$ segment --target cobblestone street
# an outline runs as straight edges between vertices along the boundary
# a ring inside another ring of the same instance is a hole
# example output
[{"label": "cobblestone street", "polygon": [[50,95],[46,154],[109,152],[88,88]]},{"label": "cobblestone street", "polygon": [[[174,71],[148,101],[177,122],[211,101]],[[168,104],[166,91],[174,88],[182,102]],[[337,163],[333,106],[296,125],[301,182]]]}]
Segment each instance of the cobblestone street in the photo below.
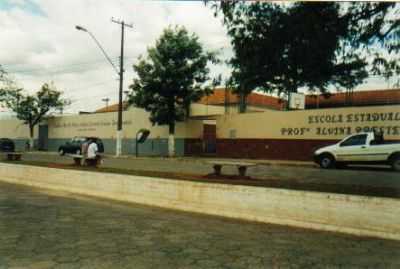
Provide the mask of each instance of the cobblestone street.
[{"label": "cobblestone street", "polygon": [[255,223],[161,209],[132,204],[126,204],[52,192],[48,193],[35,189],[0,183],[0,269],[33,268],[205,268],[375,268],[400,268],[400,242],[350,236],[346,235]]}]

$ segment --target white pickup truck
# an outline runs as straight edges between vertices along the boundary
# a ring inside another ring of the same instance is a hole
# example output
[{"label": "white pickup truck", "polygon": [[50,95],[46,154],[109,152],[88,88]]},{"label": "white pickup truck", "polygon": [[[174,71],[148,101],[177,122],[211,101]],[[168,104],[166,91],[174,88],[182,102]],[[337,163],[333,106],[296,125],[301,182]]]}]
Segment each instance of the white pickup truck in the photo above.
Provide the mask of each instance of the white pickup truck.
[{"label": "white pickup truck", "polygon": [[400,143],[392,142],[385,142],[381,133],[369,132],[364,133],[358,133],[347,137],[335,144],[318,149],[314,153],[314,161],[319,164],[321,168],[330,168],[339,167],[348,164],[386,164],[391,166],[396,171],[400,171]]}]

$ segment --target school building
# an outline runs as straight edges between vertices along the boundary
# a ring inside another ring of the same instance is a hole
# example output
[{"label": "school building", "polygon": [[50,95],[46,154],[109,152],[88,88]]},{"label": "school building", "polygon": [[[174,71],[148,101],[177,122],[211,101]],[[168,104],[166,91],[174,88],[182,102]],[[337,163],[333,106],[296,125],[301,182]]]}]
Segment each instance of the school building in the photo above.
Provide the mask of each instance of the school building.
[{"label": "school building", "polygon": [[[192,104],[189,117],[183,122],[179,122],[176,127],[176,156],[185,156],[202,155],[222,157],[302,160],[311,160],[313,151],[319,147],[337,142],[346,136],[357,132],[378,129],[382,130],[387,140],[400,141],[400,90],[367,91],[354,93],[350,103],[348,97],[340,93],[329,96],[321,95],[317,97],[311,95],[305,96],[305,110],[286,110],[286,102],[276,97],[253,93],[247,97],[247,113],[239,114],[238,109],[239,100],[236,95],[222,89],[216,89],[212,95],[204,97],[197,103]],[[35,130],[35,139],[38,150],[57,151],[59,146],[76,136],[95,136],[102,139],[107,153],[115,153],[117,118],[117,105],[112,105],[89,114],[63,115],[52,116],[43,121]],[[139,108],[124,106],[123,114],[123,154],[135,154],[136,142],[135,138],[137,131],[143,128],[149,129],[151,133],[146,142],[139,147],[140,156],[168,156],[168,126],[153,126],[149,120],[149,113]],[[2,119],[0,123],[0,136],[14,139],[19,150],[23,149],[29,137],[28,127],[16,119]]]}]

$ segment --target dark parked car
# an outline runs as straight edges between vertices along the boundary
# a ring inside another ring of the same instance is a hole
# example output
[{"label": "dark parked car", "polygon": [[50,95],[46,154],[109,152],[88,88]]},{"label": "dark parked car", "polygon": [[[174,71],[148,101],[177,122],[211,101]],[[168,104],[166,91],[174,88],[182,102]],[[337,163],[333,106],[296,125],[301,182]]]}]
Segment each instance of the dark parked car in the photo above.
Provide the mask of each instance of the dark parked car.
[{"label": "dark parked car", "polygon": [[14,152],[15,150],[15,146],[14,142],[10,139],[6,138],[0,138],[0,151],[3,152]]},{"label": "dark parked car", "polygon": [[67,153],[74,154],[81,154],[82,146],[82,145],[90,140],[93,140],[98,146],[98,148],[100,153],[104,152],[104,147],[103,143],[101,139],[96,137],[74,137],[73,139],[65,144],[60,146],[58,150],[59,154],[63,155]]}]

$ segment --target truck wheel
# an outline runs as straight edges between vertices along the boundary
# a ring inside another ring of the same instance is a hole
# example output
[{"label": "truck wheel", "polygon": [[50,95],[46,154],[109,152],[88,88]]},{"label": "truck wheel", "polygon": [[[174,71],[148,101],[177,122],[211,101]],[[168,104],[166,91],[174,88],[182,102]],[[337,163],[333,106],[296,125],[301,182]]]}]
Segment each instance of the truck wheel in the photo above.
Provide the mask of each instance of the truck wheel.
[{"label": "truck wheel", "polygon": [[335,165],[335,161],[334,157],[328,154],[323,154],[320,158],[319,160],[319,164],[321,168],[326,169],[333,168]]},{"label": "truck wheel", "polygon": [[391,161],[391,166],[394,171],[400,171],[400,156],[395,156]]}]

